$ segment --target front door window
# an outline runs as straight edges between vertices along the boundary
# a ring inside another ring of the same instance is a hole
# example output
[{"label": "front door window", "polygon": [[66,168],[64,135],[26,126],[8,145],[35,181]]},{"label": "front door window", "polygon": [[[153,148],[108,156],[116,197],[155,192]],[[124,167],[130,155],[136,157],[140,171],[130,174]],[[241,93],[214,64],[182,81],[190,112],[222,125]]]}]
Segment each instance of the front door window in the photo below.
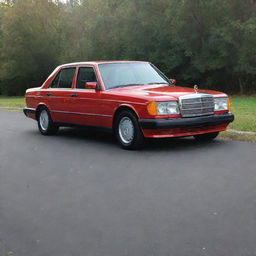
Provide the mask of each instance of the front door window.
[{"label": "front door window", "polygon": [[79,69],[77,78],[76,87],[78,89],[85,89],[85,83],[88,82],[97,82],[95,73],[93,67],[82,67],[80,68]]}]

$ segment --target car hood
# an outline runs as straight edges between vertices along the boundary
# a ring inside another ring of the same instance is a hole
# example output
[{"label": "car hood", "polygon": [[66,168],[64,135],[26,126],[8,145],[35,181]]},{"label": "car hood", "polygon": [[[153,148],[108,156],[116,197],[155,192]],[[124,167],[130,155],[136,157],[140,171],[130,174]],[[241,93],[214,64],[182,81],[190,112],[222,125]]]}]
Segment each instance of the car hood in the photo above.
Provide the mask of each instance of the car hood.
[{"label": "car hood", "polygon": [[[195,93],[195,90],[192,88],[178,86],[160,85],[143,85],[139,86],[134,86],[126,87],[122,88],[112,89],[113,93],[115,91],[116,93],[124,95],[124,94],[128,96],[128,95],[154,98],[162,100],[176,100],[181,96],[182,96]],[[218,96],[225,96],[225,94],[220,92],[208,90],[198,90],[198,93],[206,93]]]}]

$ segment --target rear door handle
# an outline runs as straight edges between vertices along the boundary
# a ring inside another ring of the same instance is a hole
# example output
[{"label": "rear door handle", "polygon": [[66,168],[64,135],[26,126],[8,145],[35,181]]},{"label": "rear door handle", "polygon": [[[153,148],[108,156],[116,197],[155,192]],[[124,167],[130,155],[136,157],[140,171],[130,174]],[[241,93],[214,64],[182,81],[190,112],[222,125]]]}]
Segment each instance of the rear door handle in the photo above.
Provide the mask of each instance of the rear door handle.
[{"label": "rear door handle", "polygon": [[46,96],[51,96],[53,94],[51,93],[46,93]]},{"label": "rear door handle", "polygon": [[75,97],[79,96],[75,93],[70,94],[71,97]]}]

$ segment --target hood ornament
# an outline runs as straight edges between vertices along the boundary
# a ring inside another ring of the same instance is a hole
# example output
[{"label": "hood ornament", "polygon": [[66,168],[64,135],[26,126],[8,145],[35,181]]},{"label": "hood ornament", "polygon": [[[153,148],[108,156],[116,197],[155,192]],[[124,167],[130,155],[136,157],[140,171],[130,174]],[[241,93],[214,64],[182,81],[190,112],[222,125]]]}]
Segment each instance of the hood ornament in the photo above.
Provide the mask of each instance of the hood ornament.
[{"label": "hood ornament", "polygon": [[198,85],[194,85],[194,89],[195,93],[198,93]]}]

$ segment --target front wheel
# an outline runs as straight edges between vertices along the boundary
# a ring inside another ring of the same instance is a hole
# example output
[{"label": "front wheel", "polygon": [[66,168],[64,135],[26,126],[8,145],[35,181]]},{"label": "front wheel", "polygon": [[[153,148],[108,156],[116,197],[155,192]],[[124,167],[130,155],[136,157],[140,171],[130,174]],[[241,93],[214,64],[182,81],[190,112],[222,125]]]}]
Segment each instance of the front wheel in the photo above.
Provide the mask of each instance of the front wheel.
[{"label": "front wheel", "polygon": [[212,141],[213,140],[218,136],[219,132],[215,132],[213,133],[208,133],[204,134],[196,135],[194,137],[197,141],[206,142]]},{"label": "front wheel", "polygon": [[39,131],[44,135],[52,135],[57,133],[59,127],[54,124],[52,120],[49,112],[47,108],[45,107],[41,107],[39,110],[38,115],[38,119],[37,117]]},{"label": "front wheel", "polygon": [[122,148],[127,149],[137,149],[141,147],[142,147],[144,141],[144,137],[139,126],[138,121],[135,115],[130,111],[125,110],[120,113],[117,117],[115,124],[115,134],[118,141]]}]

